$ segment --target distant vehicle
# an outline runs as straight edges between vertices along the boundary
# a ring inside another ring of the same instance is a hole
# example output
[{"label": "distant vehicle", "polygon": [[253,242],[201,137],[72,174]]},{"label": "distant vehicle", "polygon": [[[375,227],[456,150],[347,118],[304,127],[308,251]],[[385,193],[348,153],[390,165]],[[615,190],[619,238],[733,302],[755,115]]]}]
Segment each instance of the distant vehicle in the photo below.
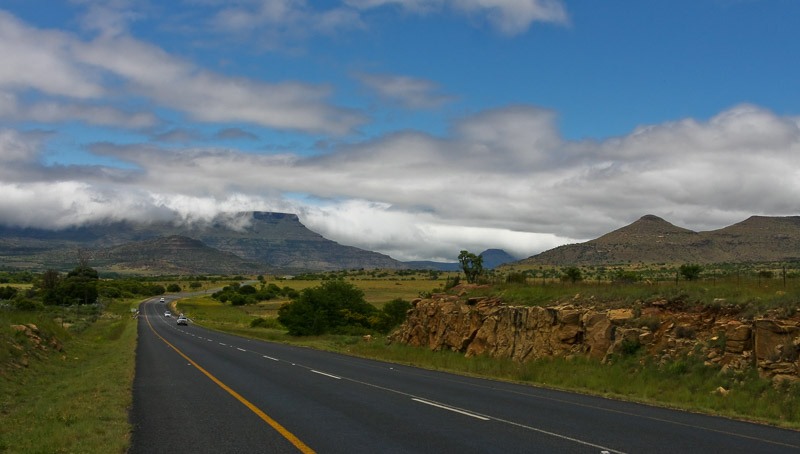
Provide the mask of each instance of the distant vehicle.
[{"label": "distant vehicle", "polygon": [[166,317],[171,318],[171,314],[172,315],[170,311],[166,311],[164,315]]},{"label": "distant vehicle", "polygon": [[165,303],[165,298],[163,297],[161,297],[160,300],[161,303]]},{"label": "distant vehicle", "polygon": [[187,325],[188,327],[188,319],[184,316],[182,315],[177,318],[177,325]]}]

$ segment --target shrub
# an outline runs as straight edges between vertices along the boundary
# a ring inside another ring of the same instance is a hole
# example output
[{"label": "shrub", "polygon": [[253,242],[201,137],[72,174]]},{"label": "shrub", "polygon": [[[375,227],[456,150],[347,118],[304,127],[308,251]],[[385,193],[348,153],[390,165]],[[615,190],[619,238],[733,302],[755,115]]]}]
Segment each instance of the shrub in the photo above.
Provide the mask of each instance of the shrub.
[{"label": "shrub", "polygon": [[446,290],[448,290],[460,284],[460,275],[456,275],[452,277],[452,278],[448,277],[445,283],[444,288]]},{"label": "shrub", "polygon": [[403,322],[406,318],[408,310],[411,308],[411,303],[399,298],[385,304],[380,313],[375,318],[373,325],[378,331],[386,333]]},{"label": "shrub", "polygon": [[695,336],[695,330],[691,327],[683,325],[678,325],[675,329],[675,334],[677,338],[682,339],[693,339]]},{"label": "shrub", "polygon": [[265,328],[280,329],[281,326],[277,319],[273,318],[268,318],[258,317],[253,319],[250,323],[250,327],[257,328]]},{"label": "shrub", "polygon": [[679,270],[680,274],[684,277],[685,280],[692,281],[698,279],[702,271],[702,267],[697,264],[685,264],[680,266]]},{"label": "shrub", "polygon": [[621,340],[620,347],[620,352],[626,356],[633,355],[641,349],[642,345],[638,339],[626,339]]},{"label": "shrub", "polygon": [[23,298],[14,302],[14,304],[18,310],[27,311],[35,311],[43,308],[42,304],[27,298]]},{"label": "shrub", "polygon": [[325,281],[321,286],[304,289],[298,299],[281,307],[278,312],[278,321],[287,328],[290,335],[298,336],[303,335],[318,335],[330,332],[341,332],[345,326],[354,326],[369,327],[369,316],[375,313],[377,309],[365,301],[363,291],[352,284],[340,279]]},{"label": "shrub", "polygon": [[565,268],[562,273],[561,279],[565,281],[570,281],[572,284],[583,279],[582,273],[579,268],[574,266],[570,266]]}]

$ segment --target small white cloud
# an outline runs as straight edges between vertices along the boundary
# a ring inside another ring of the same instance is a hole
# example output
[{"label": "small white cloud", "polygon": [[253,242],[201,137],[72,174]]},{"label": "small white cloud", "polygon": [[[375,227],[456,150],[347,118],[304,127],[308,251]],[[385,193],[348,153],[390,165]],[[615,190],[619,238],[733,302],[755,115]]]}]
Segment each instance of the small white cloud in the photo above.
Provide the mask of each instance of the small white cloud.
[{"label": "small white cloud", "polygon": [[404,76],[381,74],[374,74],[358,73],[355,77],[364,85],[384,99],[410,109],[430,109],[439,107],[455,99],[453,97],[437,93],[439,87],[431,81]]},{"label": "small white cloud", "polygon": [[459,13],[479,18],[486,21],[494,28],[504,34],[513,35],[525,32],[535,22],[563,24],[568,23],[569,17],[562,0],[346,0],[347,4],[359,9],[366,10],[382,7],[387,5],[396,6],[407,12],[418,14],[429,14],[450,9]]}]

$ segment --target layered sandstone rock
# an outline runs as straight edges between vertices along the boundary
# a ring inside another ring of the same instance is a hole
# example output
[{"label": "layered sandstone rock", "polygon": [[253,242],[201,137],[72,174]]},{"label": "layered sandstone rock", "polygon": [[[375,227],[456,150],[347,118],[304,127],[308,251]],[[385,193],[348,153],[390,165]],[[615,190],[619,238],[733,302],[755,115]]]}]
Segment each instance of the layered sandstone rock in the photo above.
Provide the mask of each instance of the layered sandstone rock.
[{"label": "layered sandstone rock", "polygon": [[709,365],[737,371],[756,366],[761,374],[779,380],[800,380],[800,320],[764,318],[755,320],[740,319],[734,314],[723,314],[709,310],[682,310],[662,301],[639,305],[635,308],[604,309],[579,305],[562,304],[551,307],[507,306],[498,298],[464,298],[463,291],[461,296],[442,294],[414,301],[405,323],[389,337],[391,341],[438,350],[449,350],[463,353],[468,357],[483,355],[523,362],[540,358],[582,355],[604,361],[618,354],[628,354],[642,350],[664,361],[688,354],[702,354]]}]

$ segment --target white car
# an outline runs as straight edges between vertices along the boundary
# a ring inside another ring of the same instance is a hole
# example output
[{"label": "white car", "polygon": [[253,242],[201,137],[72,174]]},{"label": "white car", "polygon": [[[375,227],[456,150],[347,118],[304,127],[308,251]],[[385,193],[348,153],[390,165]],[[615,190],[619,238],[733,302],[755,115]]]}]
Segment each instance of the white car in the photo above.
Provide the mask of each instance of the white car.
[{"label": "white car", "polygon": [[187,325],[188,327],[188,319],[184,316],[182,315],[177,318],[177,325]]},{"label": "white car", "polygon": [[172,315],[170,311],[166,311],[164,315],[165,317],[170,318],[171,318],[171,314]]},{"label": "white car", "polygon": [[160,303],[165,303],[165,297],[161,297],[160,299]]}]

